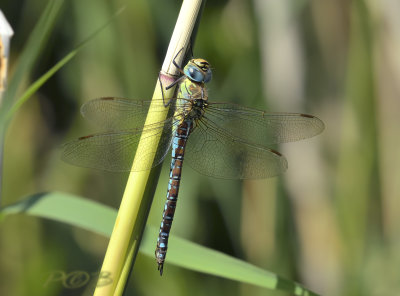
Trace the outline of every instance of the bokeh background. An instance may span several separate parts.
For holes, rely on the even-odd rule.
[[[328,1],[280,0],[211,0],[206,4],[193,51],[195,56],[208,59],[214,68],[213,80],[210,84],[210,98],[215,101],[227,101],[266,110],[309,113],[320,117],[327,125],[324,133],[312,139],[278,147],[289,161],[289,171],[278,178],[255,181],[232,181],[214,180],[200,175],[187,166],[183,169],[182,188],[173,230],[174,234],[245,260],[289,279],[295,280],[324,295],[396,295],[400,293],[400,144],[400,2],[396,0],[332,0]],[[70,192],[115,207],[119,206],[127,175],[102,172],[69,166],[60,160],[60,145],[68,140],[97,131],[80,118],[79,107],[84,101],[103,96],[115,96],[150,99],[181,4],[178,0],[112,0],[70,0],[65,3],[52,34],[30,80],[37,78],[124,5],[126,10],[37,93],[16,115],[6,136],[2,206],[13,203],[32,193],[55,190]],[[79,271],[93,274],[100,268],[108,239],[92,233],[48,220],[19,215],[6,218],[0,226],[0,295],[90,295],[90,287],[67,289],[50,277]],[[167,264],[163,278],[158,275],[154,259],[139,255],[130,280],[129,295],[280,295],[284,294],[184,270]],[[48,0],[0,0],[0,7],[16,32],[11,44],[10,73]],[[158,228],[166,191],[169,164],[164,164],[148,222]]]

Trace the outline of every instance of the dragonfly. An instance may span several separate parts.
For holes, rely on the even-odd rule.
[[[177,86],[174,97],[166,103],[164,99],[148,101],[134,100],[125,98],[105,97],[86,102],[81,108],[81,115],[106,131],[82,137],[64,144],[62,156],[63,160],[74,165],[116,172],[147,170],[160,164],[172,149],[167,196],[162,216],[155,254],[159,272],[162,275],[167,252],[168,241],[177,203],[184,157],[187,164],[200,173],[213,178],[232,179],[256,179],[273,177],[284,172],[288,166],[286,158],[279,152],[269,147],[276,144],[296,141],[312,137],[322,132],[325,124],[315,116],[299,113],[275,113],[258,110],[231,103],[209,102],[206,84],[212,79],[212,71],[209,63],[202,58],[190,59],[183,69],[174,62],[182,75],[173,83]],[[157,123],[145,125],[145,120],[151,104],[153,112],[165,112],[165,107],[169,107],[167,118]],[[140,138],[146,144],[156,137],[160,138],[157,149],[149,145],[144,153],[136,154]]]

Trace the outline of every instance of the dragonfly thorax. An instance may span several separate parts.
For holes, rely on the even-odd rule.
[[[206,60],[202,59],[191,59],[184,68],[183,71],[186,77],[190,79],[191,81],[201,83],[206,83],[210,81],[212,77],[212,72],[210,66],[210,65]]]
[[[206,107],[207,109],[207,104],[206,100],[200,99],[196,99],[191,101],[191,106],[190,110],[188,114],[188,117],[195,120],[200,119],[202,118],[205,112]]]
[[[208,93],[204,83],[202,82],[196,82],[191,80],[187,77],[185,77],[179,84],[178,88],[177,97],[179,98],[183,98],[190,101],[195,100],[201,99],[205,101],[208,99]]]

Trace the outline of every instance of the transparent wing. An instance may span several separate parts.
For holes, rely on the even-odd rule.
[[[287,162],[284,156],[274,150],[246,143],[241,140],[236,138],[209,122],[198,121],[196,127],[188,139],[185,156],[185,162],[189,164],[192,168],[205,175],[217,178],[230,179],[251,179],[266,178],[274,176],[284,172],[287,168]]]
[[[270,113],[233,104],[225,103],[210,103],[206,110],[205,116],[202,121],[210,122],[220,129],[224,130],[229,134],[247,142],[263,146],[267,146],[273,144],[296,141],[312,137],[322,132],[324,128],[323,122],[319,119],[311,115],[292,113]]]
[[[165,107],[162,100],[145,101],[135,100],[125,98],[105,97],[85,102],[81,108],[81,112],[84,117],[96,126],[108,131],[125,130],[130,130],[136,128],[143,128],[148,111],[151,103],[153,104],[153,112],[165,112]],[[170,109],[173,109],[174,104],[171,104]]]
[[[62,159],[67,162],[74,165],[85,167],[117,172],[130,171],[139,171],[149,169],[161,163],[168,151],[171,145],[172,135],[179,121],[171,117],[165,121],[147,126],[142,129],[133,129],[125,131],[101,133],[83,137],[67,143],[63,145]],[[135,157],[139,141],[142,137],[145,148],[141,154]],[[154,140],[161,135],[159,146],[154,148]],[[148,161],[154,159],[153,163]],[[135,163],[132,163],[135,158]]]

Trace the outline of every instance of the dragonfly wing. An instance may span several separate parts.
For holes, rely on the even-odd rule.
[[[202,120],[207,121],[230,134],[247,142],[263,146],[267,146],[273,144],[283,143],[296,141],[312,137],[322,132],[324,128],[323,122],[317,117],[311,115],[295,113],[270,113],[233,104],[225,103],[210,103]]]
[[[217,178],[230,179],[253,179],[273,177],[283,172],[287,169],[287,162],[284,156],[278,152],[267,148],[247,143],[228,134],[224,131],[215,126],[209,124],[207,125],[199,121],[197,126],[189,137],[187,144],[187,154],[185,154],[185,160],[192,168],[205,175]]]
[[[68,163],[79,166],[115,172],[134,171],[139,171],[149,169],[161,163],[171,146],[172,134],[177,124],[171,117],[167,122],[158,123],[150,126],[147,126],[143,129],[136,129],[128,131],[110,132],[95,134],[83,137],[67,143],[63,145],[62,159]],[[141,153],[135,157],[138,145],[141,139],[144,148]],[[158,147],[154,147],[154,142],[160,135],[161,137]],[[155,161],[151,162],[152,158]]]
[[[165,107],[162,100],[145,101],[135,100],[125,98],[107,97],[92,100],[87,102],[82,105],[81,110],[82,115],[92,123],[95,125],[108,131],[127,130],[144,127],[145,120],[151,104],[153,104],[152,112],[165,112]],[[173,115],[174,108],[170,108],[169,112]]]

